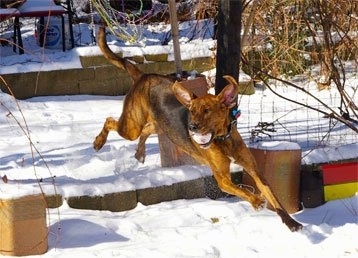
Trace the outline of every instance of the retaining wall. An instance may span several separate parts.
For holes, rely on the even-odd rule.
[[[112,96],[121,95],[125,95],[132,84],[131,79],[125,71],[117,69],[112,65],[102,56],[89,56],[87,57],[79,57],[83,68],[79,69],[58,70],[10,74],[2,74],[2,76],[10,87],[16,98],[20,99],[24,99],[36,96],[65,95],[76,95],[80,94],[99,95],[108,95]],[[130,57],[138,63],[138,67],[144,72],[149,73],[169,74],[175,72],[175,65],[173,61],[167,61],[167,54],[143,56]],[[199,73],[212,68],[212,61],[210,57],[203,57],[190,60],[182,60],[183,70],[189,71],[196,69]],[[1,80],[0,83],[0,89],[4,92],[10,93]]]

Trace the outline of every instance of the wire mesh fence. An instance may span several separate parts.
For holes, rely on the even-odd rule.
[[[276,85],[273,92],[263,87],[257,88],[254,95],[240,97],[239,104],[242,114],[238,121],[238,128],[246,142],[254,143],[260,141],[289,141],[299,143],[303,151],[326,147],[333,147],[351,144],[358,142],[358,134],[353,130],[342,123],[311,108],[328,112],[326,107],[308,95],[301,92],[300,90],[282,85]],[[313,85],[307,84],[303,87],[309,88],[310,92],[321,101],[333,109],[337,110],[340,104],[341,98],[339,93],[336,89],[332,88],[328,90],[320,91]],[[283,99],[276,95],[276,93],[283,95],[287,98],[302,104],[294,103]],[[357,121],[352,120],[351,122],[354,126],[358,126]],[[354,87],[351,87],[351,95],[354,96]],[[302,106],[301,104],[307,105],[308,107]]]

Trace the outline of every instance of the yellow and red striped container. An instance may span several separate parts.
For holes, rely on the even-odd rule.
[[[346,198],[352,196],[358,192],[358,162],[349,162],[351,163],[333,164],[321,165],[323,175],[324,197],[325,201],[328,201],[338,199]]]

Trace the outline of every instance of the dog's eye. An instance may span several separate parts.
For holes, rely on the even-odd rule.
[[[209,113],[210,109],[209,111],[209,108],[204,108],[203,112],[206,114]]]

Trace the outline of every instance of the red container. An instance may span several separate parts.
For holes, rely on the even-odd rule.
[[[348,162],[350,163],[331,164],[323,165],[321,166],[322,170],[323,177],[324,193],[324,197],[325,201],[328,201],[338,199],[347,198],[354,195],[358,190],[358,162]]]
[[[358,182],[358,162],[349,162],[351,163],[331,164],[323,165],[321,166],[323,174],[323,184],[326,185],[330,185],[344,183],[354,182]]]

